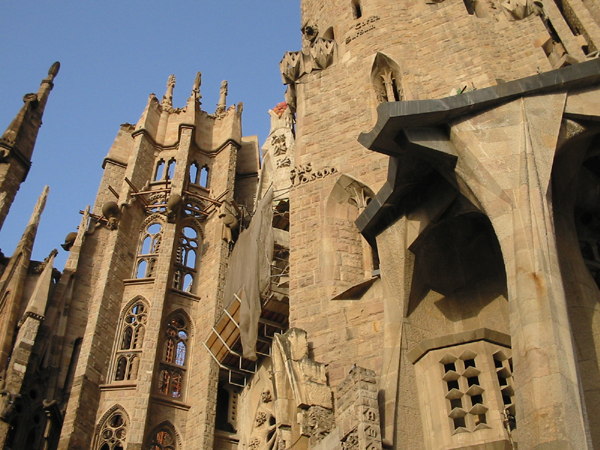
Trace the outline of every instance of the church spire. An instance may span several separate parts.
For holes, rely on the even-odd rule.
[[[60,69],[60,64],[56,62],[50,67],[47,77],[43,79],[37,93],[29,93],[24,96],[24,105],[6,130],[0,138],[0,192],[4,195],[0,195],[0,230],[21,183],[25,180],[31,164],[31,159],[38,132],[42,122],[42,117],[49,94],[54,85],[53,81]]]
[[[31,255],[41,215],[45,206],[49,189],[46,185],[36,204],[29,222],[0,280],[0,368],[4,368],[12,351],[13,337],[17,323],[26,278],[30,263]]]
[[[34,290],[30,298],[24,314],[20,321],[20,325],[25,321],[27,317],[31,317],[38,321],[44,318],[49,295],[52,283],[53,265],[54,259],[58,252],[55,248],[46,259],[43,264],[42,272],[36,283]]]

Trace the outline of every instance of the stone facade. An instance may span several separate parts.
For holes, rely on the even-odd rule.
[[[595,0],[580,2],[417,0],[302,0],[302,48],[285,53],[279,65],[287,89],[285,99],[270,111],[271,129],[260,156],[258,139],[241,134],[242,104],[227,107],[227,82],[222,82],[217,110],[211,114],[200,108],[200,72],[184,108],[173,106],[174,76],[169,77],[163,99],[151,95],[138,123],[122,125],[107,156],[95,205],[85,210],[78,231],[67,236],[68,262],[60,278],[52,268],[53,252],[44,263],[30,262],[31,249],[47,190],[42,196],[15,255],[2,261],[1,296],[4,366],[0,438],[5,448],[122,450],[246,449],[259,450],[487,449],[600,449],[600,254],[599,246],[600,139],[600,7]],[[0,161],[0,182],[9,198],[18,187],[8,167],[17,156]],[[15,120],[37,131],[32,99]],[[51,72],[36,98],[46,98],[56,71]]]

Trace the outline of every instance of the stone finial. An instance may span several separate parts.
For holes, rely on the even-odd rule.
[[[200,95],[201,77],[201,73],[202,72],[198,71],[195,78],[192,91],[192,96],[194,96],[194,95],[198,98],[202,98],[201,93]]]
[[[34,225],[36,228],[39,223],[41,215],[45,207],[47,198],[49,191],[49,187],[45,186],[42,192],[37,201],[32,214],[29,221],[28,226]]]
[[[173,91],[175,86],[176,80],[175,75],[171,74],[168,79],[167,84],[167,89],[166,93],[163,97],[162,102],[162,106],[171,107],[172,107]]]
[[[226,109],[226,99],[228,92],[228,82],[224,79],[221,84],[220,91],[220,97],[217,106],[216,114],[218,115],[224,113]]]
[[[48,74],[48,75],[53,78],[57,75],[60,69],[60,62],[56,61],[56,63],[55,61],[49,69]]]

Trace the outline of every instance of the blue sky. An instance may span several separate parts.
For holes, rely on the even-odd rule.
[[[46,184],[50,186],[50,193],[34,249],[34,259],[42,260],[54,247],[60,250],[56,265],[62,270],[67,254],[59,246],[70,231],[75,231],[80,221],[79,211],[93,203],[102,173],[101,165],[121,124],[137,122],[151,92],[161,98],[165,91],[168,76],[172,73],[178,78],[174,94],[174,107],[182,107],[190,93],[197,70],[202,72],[202,108],[213,113],[218,100],[220,83],[225,79],[229,84],[228,105],[244,102],[243,123],[244,135],[258,135],[262,146],[269,130],[268,110],[283,100],[284,87],[277,66],[285,51],[299,51],[301,44],[299,0],[267,0],[253,1],[231,0],[210,1],[206,0],[161,2],[153,0],[139,1],[42,1],[20,0],[4,3],[0,8],[0,93],[3,101],[0,110],[0,132],[4,131],[21,107],[23,94],[36,92],[50,65],[57,60],[62,64],[48,103],[34,153],[32,168],[16,199],[0,234],[0,249],[9,257],[23,231],[37,198]]]

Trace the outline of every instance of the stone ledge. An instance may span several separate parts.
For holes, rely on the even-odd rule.
[[[134,383],[124,383],[122,384],[118,382],[113,382],[115,383],[99,385],[99,387],[101,391],[108,391],[129,390],[135,390],[138,384]]]
[[[156,395],[152,395],[152,399],[155,403],[187,411],[191,408],[191,406],[175,400],[165,397]]]
[[[471,330],[454,334],[424,340],[406,354],[410,361],[414,364],[422,358],[429,351],[468,343],[483,340],[502,346],[509,348],[511,347],[511,337],[504,333],[486,328],[478,328],[480,329]]]
[[[139,278],[135,279],[124,279],[123,281],[125,285],[147,284],[152,284],[155,280],[155,278]]]

